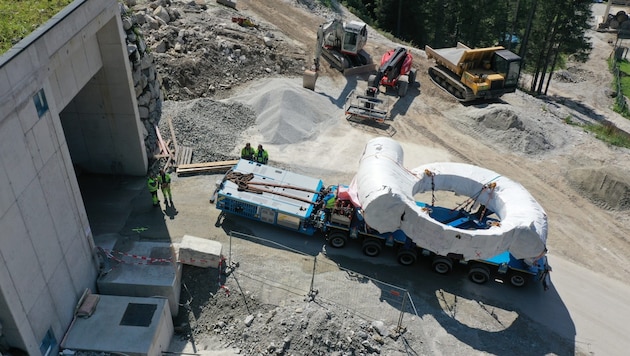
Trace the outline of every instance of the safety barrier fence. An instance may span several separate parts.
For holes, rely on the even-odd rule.
[[[236,232],[231,232],[227,248],[224,252],[230,274],[239,280],[247,279],[247,289],[253,288],[270,300],[286,299],[288,293],[322,302],[326,302],[342,308],[348,312],[369,320],[379,320],[391,325],[403,326],[405,314],[418,315],[407,290],[366,276],[342,267],[322,254],[312,256],[270,240]],[[262,256],[271,265],[277,268],[258,268]]]

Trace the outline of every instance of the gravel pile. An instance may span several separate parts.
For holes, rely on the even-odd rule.
[[[338,108],[326,97],[302,88],[296,80],[289,78],[278,78],[267,81],[260,82],[244,90],[242,94],[233,98],[219,101],[207,98],[203,98],[186,101],[168,101],[164,102],[162,119],[159,126],[164,140],[170,138],[169,117],[172,122],[177,144],[193,148],[193,163],[198,163],[238,159],[238,150],[244,141],[249,141],[247,131],[253,130],[262,137],[261,143],[269,143],[277,145],[299,143],[315,137],[325,128],[338,119]],[[259,141],[251,141],[255,145]]]
[[[298,143],[315,137],[328,125],[337,120],[337,107],[331,103],[329,99],[312,91],[303,88],[298,81],[287,78],[276,78],[258,83],[245,90],[242,94],[231,99],[227,102],[242,103],[252,108],[257,114],[256,125],[265,143],[280,144],[287,144]]]
[[[193,163],[209,162],[238,159],[232,152],[235,142],[239,134],[255,124],[256,114],[251,108],[239,103],[227,103],[205,98],[183,102],[165,101],[163,108],[163,114],[159,127],[164,139],[170,138],[170,128],[168,122],[170,117],[178,145],[193,148]]]
[[[281,306],[261,303],[254,294],[240,289],[241,285],[231,278],[226,281],[226,288],[218,290],[212,288],[208,281],[216,280],[218,271],[185,265],[182,276],[182,288],[180,313],[174,323],[176,331],[175,338],[186,341],[194,341],[200,350],[211,345],[220,345],[236,354],[249,355],[405,355],[405,338],[409,336],[404,329],[398,330],[395,325],[388,325],[380,321],[368,321],[335,305],[327,303],[318,298],[314,301],[307,298],[297,296],[293,299],[284,300]],[[188,288],[200,284],[205,288]]]

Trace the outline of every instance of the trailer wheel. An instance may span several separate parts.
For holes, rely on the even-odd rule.
[[[509,281],[511,285],[515,287],[519,287],[519,288],[524,286],[527,284],[527,280],[526,276],[522,273],[512,271],[512,272],[509,273]]]
[[[398,94],[401,98],[402,97],[406,96],[408,88],[409,82],[409,77],[405,75],[403,75],[399,77],[398,82]]]
[[[436,273],[443,274],[447,274],[451,272],[452,268],[453,267],[452,262],[449,258],[445,257],[437,256],[439,257],[434,258],[432,264],[432,268]]]
[[[480,265],[470,268],[468,275],[469,279],[473,282],[477,284],[483,284],[489,281],[490,277],[490,272],[488,268],[485,266]]]
[[[346,245],[347,239],[347,238],[346,234],[340,231],[332,231],[328,236],[328,241],[329,245],[335,248],[342,248]]]
[[[378,240],[372,239],[368,239],[363,242],[362,246],[362,250],[364,254],[371,257],[375,257],[379,255],[381,252],[382,248],[382,244]]]
[[[416,251],[412,250],[404,249],[406,250],[400,250],[397,255],[397,259],[400,264],[405,266],[409,266],[414,264],[415,263],[417,259],[417,255]]]

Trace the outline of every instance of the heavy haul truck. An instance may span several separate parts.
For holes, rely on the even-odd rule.
[[[430,259],[432,269],[439,274],[447,274],[455,268],[466,268],[470,281],[481,284],[495,279],[520,288],[530,282],[540,282],[547,288],[550,268],[546,256],[547,219],[543,209],[521,185],[491,171],[471,165],[455,163],[435,163],[408,170],[402,167],[402,150],[397,142],[389,138],[379,137],[368,142],[357,174],[349,185],[325,185],[321,179],[297,174],[281,169],[241,159],[218,183],[211,202],[216,202],[216,208],[226,213],[273,225],[306,235],[324,237],[329,245],[335,248],[345,247],[350,240],[358,240],[365,256],[378,256],[384,248],[395,248],[397,261],[403,265],[413,265],[419,259]],[[455,208],[442,207],[412,199],[416,194],[433,190],[447,190],[470,197],[466,205]]]
[[[507,93],[515,92],[517,87],[520,74],[521,58],[512,52],[500,46],[494,47],[472,49],[463,44],[458,42],[456,47],[436,49],[425,46],[427,57],[435,61],[435,65],[429,68],[428,73],[432,81],[441,88],[462,102],[467,102],[480,99],[484,100],[497,98]]]

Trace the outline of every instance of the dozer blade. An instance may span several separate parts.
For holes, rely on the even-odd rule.
[[[318,77],[318,73],[314,71],[309,70],[305,70],[303,74],[303,87],[312,90],[316,89],[315,88],[316,81]]]
[[[376,64],[374,63],[364,65],[347,68],[343,71],[344,76],[349,76],[376,71]]]

